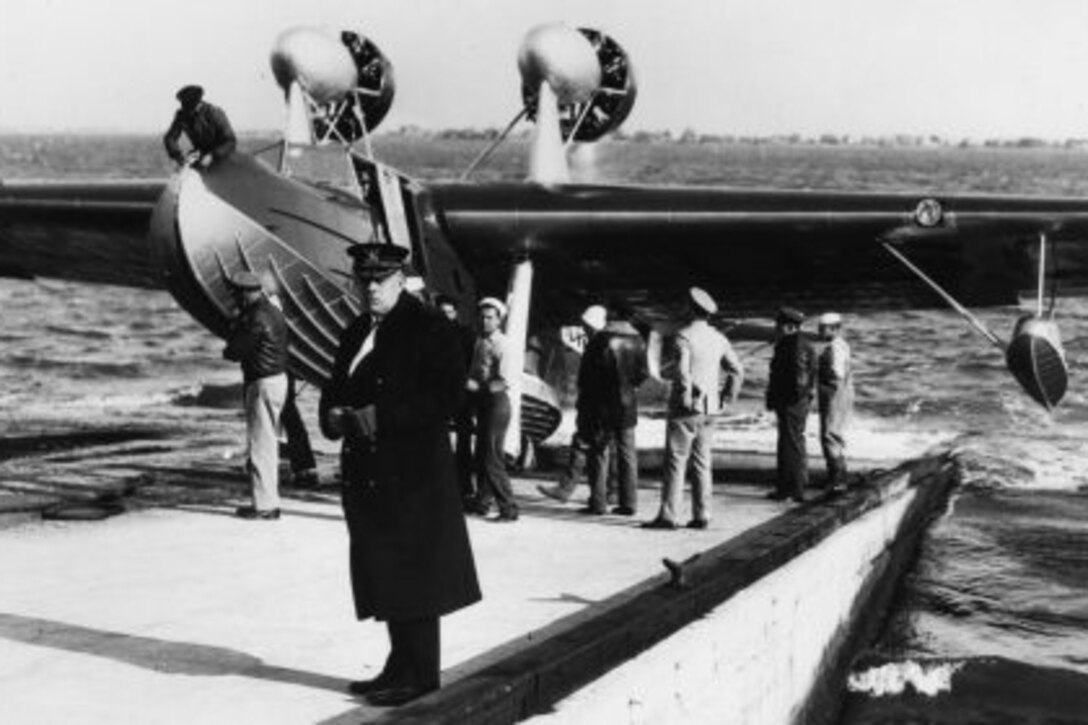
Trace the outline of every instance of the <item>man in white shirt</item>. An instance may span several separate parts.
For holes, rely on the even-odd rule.
[[[507,311],[506,307],[499,299],[486,297],[478,302],[481,334],[477,340],[466,386],[478,403],[476,447],[478,486],[478,499],[466,509],[471,513],[487,516],[493,500],[498,506],[498,517],[491,520],[499,522],[512,522],[518,519],[518,508],[505,467],[503,444],[511,416],[511,407],[508,392],[508,382],[516,372],[509,369],[511,357],[508,353],[508,342],[500,327]]]
[[[818,358],[817,371],[817,391],[821,445],[827,468],[827,488],[832,491],[842,491],[845,487],[848,475],[844,451],[845,445],[844,430],[852,408],[853,396],[851,350],[842,333],[842,318],[838,313],[828,312],[818,317],[818,336],[826,343]]]

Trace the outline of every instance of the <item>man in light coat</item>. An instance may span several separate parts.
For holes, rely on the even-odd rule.
[[[817,399],[818,403],[821,445],[827,468],[827,488],[833,492],[845,489],[848,478],[845,450],[844,432],[852,407],[854,394],[853,390],[851,350],[842,333],[842,318],[838,313],[828,312],[818,317],[818,336],[825,344],[818,357],[817,372]]]
[[[685,474],[690,463],[692,470],[692,517],[687,524],[687,528],[706,529],[711,517],[712,453],[712,437],[711,418],[722,410],[722,370],[732,377],[727,382],[730,403],[734,401],[742,383],[744,373],[742,364],[726,337],[708,323],[710,316],[717,312],[717,305],[707,292],[699,288],[692,288],[689,293],[690,322],[677,333],[676,345],[679,356],[668,405],[666,456],[661,506],[657,518],[643,524],[643,528],[671,530],[678,527],[677,519]]]

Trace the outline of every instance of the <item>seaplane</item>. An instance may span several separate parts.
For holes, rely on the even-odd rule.
[[[621,126],[637,99],[634,65],[619,41],[599,30],[554,23],[531,29],[518,53],[523,104],[499,141],[519,122],[532,123],[528,180],[480,183],[470,177],[490,148],[458,180],[430,181],[411,177],[375,159],[370,138],[395,99],[393,65],[374,42],[361,33],[295,27],[279,35],[270,54],[273,73],[284,94],[287,120],[281,140],[253,154],[238,151],[206,169],[188,164],[164,181],[22,182],[0,184],[0,276],[44,276],[168,290],[206,328],[222,337],[235,313],[225,279],[238,269],[271,275],[279,286],[290,333],[291,372],[318,386],[328,378],[340,333],[361,310],[361,298],[351,284],[348,247],[370,241],[405,246],[422,295],[445,294],[469,303],[483,294],[506,294],[510,311],[507,328],[525,375],[516,384],[509,448],[542,440],[556,429],[561,413],[544,356],[525,351],[563,343],[557,331],[575,321],[586,305],[605,299],[624,300],[648,329],[662,331],[677,318],[686,290],[695,285],[708,290],[732,318],[715,321],[726,329],[738,318],[767,319],[780,304],[849,311],[951,305],[1005,357],[1009,370],[1030,397],[1049,410],[1059,403],[1068,385],[1068,370],[1054,314],[1053,290],[1088,278],[1088,199],[608,185],[572,183],[568,159],[572,144],[592,144]],[[1007,340],[989,330],[967,307],[1017,304],[1021,290],[1035,289],[1037,309],[1017,319]]]

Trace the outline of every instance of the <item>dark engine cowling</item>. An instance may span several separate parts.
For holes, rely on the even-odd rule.
[[[359,123],[355,128],[349,129],[350,136],[345,134],[351,141],[361,137],[363,126],[368,131],[375,129],[385,117],[391,107],[395,93],[395,87],[392,63],[371,40],[353,31],[342,31],[341,40],[351,56],[357,70],[356,86],[350,97],[355,105],[353,112]]]
[[[635,76],[626,51],[611,37],[595,29],[578,28],[596,54],[600,69],[600,84],[587,101],[564,104],[561,108],[560,124],[563,140],[570,140],[573,131],[573,141],[591,142],[618,128],[628,116],[635,103],[637,92]],[[538,105],[538,86],[528,79],[523,79],[522,95],[529,119],[535,121]]]

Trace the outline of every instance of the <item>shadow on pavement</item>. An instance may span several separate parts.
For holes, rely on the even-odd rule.
[[[227,648],[158,639],[105,630],[101,630],[40,618],[0,613],[0,639],[95,656],[162,673],[193,676],[238,676],[340,692],[345,692],[347,680],[311,672],[268,665],[255,656]]]

